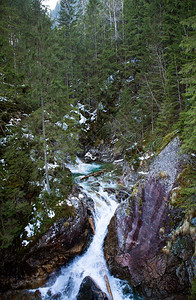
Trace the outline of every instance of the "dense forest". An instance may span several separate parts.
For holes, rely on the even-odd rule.
[[[132,160],[141,149],[157,150],[162,144],[176,135],[180,136],[182,143],[182,151],[190,154],[190,163],[186,173],[186,182],[180,205],[186,208],[194,205],[196,141],[196,4],[194,0],[136,0],[61,0],[58,20],[55,27],[41,0],[0,0],[0,86],[1,90],[0,101],[0,137],[1,153],[0,168],[1,179],[0,202],[0,246],[2,250],[14,245],[15,249],[21,247],[24,229],[30,220],[35,226],[35,233],[47,227],[54,209],[57,217],[62,213],[56,204],[66,198],[72,184],[70,173],[64,164],[74,160],[78,152],[87,151],[90,147],[112,143],[122,151],[127,160]],[[63,213],[72,214],[71,208],[65,203]]]

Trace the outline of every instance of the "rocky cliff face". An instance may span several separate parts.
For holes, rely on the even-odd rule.
[[[105,256],[109,267],[112,273],[128,280],[130,284],[143,294],[148,299],[185,299],[189,293],[190,283],[193,278],[194,262],[194,230],[189,228],[186,232],[184,231],[185,221],[182,221],[183,213],[178,209],[174,209],[170,204],[170,195],[175,187],[177,175],[180,171],[179,140],[177,137],[156,157],[149,170],[149,174],[136,185],[133,190],[132,197],[124,201],[118,208],[109,226],[108,233],[105,242]],[[193,211],[187,215],[186,220],[189,224],[194,215]],[[176,231],[177,227],[182,228]]]
[[[74,187],[72,193],[69,197],[69,201],[75,205],[75,216],[63,218],[55,222],[37,241],[34,245],[27,248],[21,256],[16,257],[16,255],[6,259],[2,268],[0,279],[0,289],[3,293],[9,290],[15,290],[27,288],[36,288],[44,284],[49,275],[52,272],[56,270],[62,265],[67,263],[71,259],[86,249],[91,238],[92,230],[89,224],[89,216],[94,207],[88,208],[92,201],[84,195],[81,202],[81,192],[79,188]]]

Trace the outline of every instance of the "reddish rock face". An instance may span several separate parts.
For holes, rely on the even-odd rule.
[[[168,201],[165,192],[164,186],[154,179],[149,178],[143,189],[142,187],[137,196],[128,203],[124,203],[117,209],[116,213],[111,222],[109,227],[108,234],[105,241],[105,256],[111,272],[129,281],[131,285],[139,290],[146,298],[155,299],[162,299],[166,297],[170,299],[175,299],[175,295],[184,294],[184,296],[189,293],[190,281],[193,276],[193,265],[191,261],[193,254],[194,245],[190,236],[183,236],[175,242],[174,247],[177,251],[171,250],[169,257],[161,251],[165,245],[171,230],[170,224],[171,220],[170,212],[168,208]],[[187,244],[182,248],[179,246],[183,244]],[[180,255],[183,250],[184,256]],[[178,269],[180,265],[182,268]]]
[[[117,234],[123,236],[124,240],[118,255],[116,256],[116,260],[124,267],[128,267],[131,273],[135,273],[134,270],[136,270],[143,267],[143,264],[146,259],[152,259],[163,247],[165,243],[165,239],[164,235],[160,233],[160,229],[163,227],[167,234],[168,232],[168,228],[169,218],[167,201],[163,186],[154,180],[150,179],[132,202],[127,210],[130,214],[124,218],[118,217]],[[156,272],[162,272],[159,267]],[[137,274],[136,272],[136,282],[138,281]],[[121,252],[126,254],[125,256],[120,254]],[[155,269],[153,272],[156,273]],[[156,274],[154,274],[155,278]]]
[[[153,169],[148,177],[140,183],[137,194],[127,201],[125,200],[118,208],[109,226],[108,233],[105,242],[105,257],[112,273],[124,279],[128,280],[130,284],[143,294],[145,298],[154,299],[180,299],[181,295],[185,300],[190,288],[190,282],[193,278],[193,263],[192,258],[194,251],[194,243],[190,236],[180,236],[173,242],[168,256],[161,251],[166,244],[167,240],[171,239],[170,235],[174,222],[178,222],[180,214],[178,210],[169,210],[169,193],[174,184],[177,173],[177,165],[176,163],[174,145],[172,145],[173,153],[169,144],[167,154],[166,160],[169,164],[172,155],[170,166],[168,167],[164,160],[162,153],[153,164]],[[164,163],[169,173],[161,173],[161,168],[164,167]],[[163,166],[161,164],[161,159],[163,159]],[[158,173],[153,172],[154,168]]]

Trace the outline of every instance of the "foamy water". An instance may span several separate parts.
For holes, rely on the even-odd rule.
[[[110,180],[102,181],[99,176],[99,181],[93,177],[91,177],[87,180],[79,184],[82,188],[83,192],[94,201],[95,213],[94,211],[95,230],[95,234],[91,244],[86,252],[81,256],[76,257],[70,264],[62,268],[60,274],[53,285],[45,287],[39,289],[43,299],[50,299],[53,295],[57,294],[59,295],[57,299],[68,300],[76,300],[82,280],[87,276],[92,277],[101,290],[107,294],[109,299],[110,299],[106,286],[104,275],[107,275],[111,288],[114,300],[129,299],[134,299],[133,295],[130,290],[128,296],[123,295],[123,281],[113,277],[109,272],[104,257],[103,248],[103,244],[107,231],[108,225],[118,205],[114,195],[110,195],[103,189],[108,188],[115,188],[116,184]],[[72,172],[85,175],[100,168],[100,166],[96,164],[87,164],[77,159],[77,164],[74,166],[69,166]],[[95,183],[99,182],[99,186],[94,189]]]

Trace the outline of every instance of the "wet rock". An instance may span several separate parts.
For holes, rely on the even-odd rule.
[[[41,298],[41,294],[38,289],[34,292],[29,291],[25,291],[19,292],[21,291],[15,291],[9,292],[3,295],[0,294],[0,299],[3,300],[39,300],[43,299]]]
[[[128,280],[131,285],[144,295],[146,299],[177,299],[182,296],[185,300],[189,292],[190,284],[193,277],[194,266],[192,258],[194,253],[194,242],[190,235],[185,236],[181,233],[172,240],[171,234],[175,221],[179,219],[180,211],[175,209],[171,209],[169,203],[170,192],[175,183],[179,170],[180,157],[178,153],[179,149],[179,138],[172,141],[155,159],[149,170],[149,173],[146,178],[141,180],[135,189],[133,195],[119,205],[114,216],[111,221],[109,226],[104,248],[105,256],[109,267],[112,273],[124,279]]]
[[[116,194],[116,199],[117,199],[119,203],[125,200],[131,196],[131,192],[127,190],[123,189],[120,189]]]
[[[114,194],[116,193],[116,189],[112,188],[104,188],[104,192],[107,192],[109,195]]]
[[[81,190],[74,186],[72,193],[69,197],[70,202],[75,203],[75,214],[69,217],[62,218],[57,221],[41,236],[37,240],[31,247],[27,248],[27,251],[21,254],[21,256],[13,256],[11,260],[5,259],[3,271],[0,278],[0,290],[4,292],[10,289],[15,290],[20,289],[31,288],[35,289],[43,285],[53,271],[57,271],[62,266],[78,255],[85,251],[91,240],[93,235],[89,222],[89,216],[92,216],[92,203],[89,198],[81,194]],[[90,208],[86,205],[91,202]]]
[[[94,211],[94,203],[93,199],[92,199],[86,195],[78,185],[74,185],[72,191],[71,195],[68,198],[68,199],[74,207],[78,209],[78,205],[82,205],[80,204],[83,203],[87,209],[89,213]]]
[[[84,278],[81,284],[79,292],[77,296],[77,300],[108,300],[108,298],[106,294],[102,291],[90,276],[88,276]]]
[[[196,217],[191,220],[191,224],[196,227]]]
[[[87,162],[87,163],[96,161],[101,162],[108,163],[121,160],[122,158],[122,153],[119,149],[119,151],[115,150],[114,144],[113,146],[112,143],[108,144],[108,145],[104,143],[105,144],[100,144],[96,147],[94,147],[87,151],[84,156],[84,161]]]

